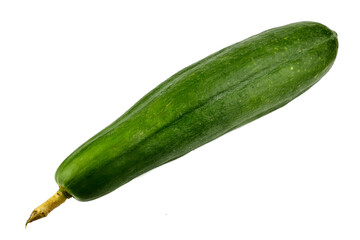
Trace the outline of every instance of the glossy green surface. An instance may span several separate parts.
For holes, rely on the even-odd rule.
[[[286,104],[312,86],[329,70],[336,57],[338,45],[336,33],[321,24],[310,22],[300,22],[269,30],[221,50],[175,74],[146,95],[129,110],[114,122],[74,151],[59,167],[55,177],[58,184],[63,187],[76,199],[86,201],[98,198],[112,191],[143,173],[177,158],[230,131],[262,116]]]

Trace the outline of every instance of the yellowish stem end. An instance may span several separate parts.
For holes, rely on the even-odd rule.
[[[66,201],[66,199],[71,197],[64,189],[60,188],[56,193],[45,202],[33,210],[33,211],[30,216],[25,225],[25,229],[26,228],[27,224],[34,221],[47,216],[51,211]]]

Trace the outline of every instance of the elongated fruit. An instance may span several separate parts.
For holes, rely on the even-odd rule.
[[[331,68],[336,56],[338,47],[337,34],[321,24],[312,22],[300,22],[266,31],[223,49],[180,71],[162,83],[144,97],[118,119],[78,148],[58,167],[55,177],[60,189],[50,203],[45,203],[33,211],[28,223],[46,215],[50,210],[63,202],[66,198],[71,196],[80,201],[86,201],[98,198],[114,190],[138,176],[154,168],[173,160],[226,133],[283,106],[304,92],[317,82]]]

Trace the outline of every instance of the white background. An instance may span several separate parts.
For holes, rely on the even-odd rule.
[[[360,239],[360,215],[359,92],[359,12],[353,1],[153,1],[9,1],[0,1],[0,162],[1,198],[0,239],[277,239],[348,239]],[[340,46],[337,59],[332,69],[317,85],[285,107],[222,137],[171,163],[147,173],[110,194],[92,202],[81,202],[71,199],[54,211],[47,218],[31,223],[25,231],[24,224],[33,209],[57,191],[54,174],[63,159],[81,144],[117,118],[141,97],[165,79],[190,64],[222,48],[265,30],[290,23],[304,20],[321,22],[337,32]]]

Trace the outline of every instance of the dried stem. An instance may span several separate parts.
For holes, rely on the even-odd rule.
[[[60,189],[51,197],[45,202],[33,210],[33,211],[30,216],[25,225],[25,229],[27,225],[27,224],[34,221],[47,216],[51,211],[66,201],[66,199],[71,197],[71,195],[65,191],[66,190],[60,187]]]

